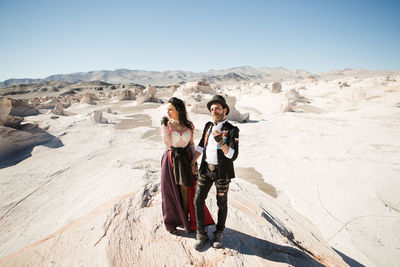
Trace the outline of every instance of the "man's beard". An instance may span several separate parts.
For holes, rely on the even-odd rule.
[[[217,124],[222,121],[224,116],[222,114],[218,114],[217,116],[214,115],[213,117],[215,125],[216,124]]]

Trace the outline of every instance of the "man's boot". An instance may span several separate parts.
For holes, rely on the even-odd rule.
[[[197,250],[201,250],[205,245],[209,239],[209,238],[206,232],[197,232],[196,235],[196,241],[194,245],[194,248]]]
[[[216,230],[214,233],[214,241],[212,245],[213,247],[218,249],[221,248],[222,248],[223,244],[223,231]]]

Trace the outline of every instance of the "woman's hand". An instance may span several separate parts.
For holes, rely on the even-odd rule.
[[[192,173],[196,175],[197,175],[199,171],[198,172],[198,167],[196,162],[192,162],[191,166],[192,168]]]
[[[161,124],[165,126],[167,126],[167,125],[169,121],[168,117],[164,116],[161,120]]]

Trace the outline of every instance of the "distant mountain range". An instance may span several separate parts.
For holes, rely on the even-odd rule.
[[[359,69],[351,69],[337,70],[315,74],[302,69],[292,71],[284,68],[253,68],[249,66],[243,66],[221,70],[210,70],[206,72],[176,71],[165,71],[161,72],[155,71],[119,69],[113,71],[105,70],[52,75],[42,79],[32,79],[28,78],[20,79],[10,79],[0,82],[0,89],[12,85],[42,83],[52,81],[67,82],[74,83],[92,81],[100,81],[112,84],[119,84],[132,83],[145,85],[150,84],[156,86],[178,84],[182,84],[187,82],[200,80],[215,83],[260,82],[268,82],[292,80],[303,79],[312,76],[316,78],[335,78],[362,75],[389,75],[400,74],[400,71],[374,71]]]

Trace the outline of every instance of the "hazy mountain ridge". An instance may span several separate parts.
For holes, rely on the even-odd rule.
[[[127,83],[162,85],[181,84],[192,81],[204,80],[209,82],[222,83],[238,82],[242,81],[257,82],[265,82],[295,80],[307,78],[311,75],[317,78],[321,78],[328,79],[352,76],[379,75],[391,75],[400,73],[399,71],[352,69],[334,70],[315,74],[303,69],[289,70],[282,67],[276,68],[270,68],[266,67],[258,68],[253,68],[249,66],[243,66],[220,70],[210,70],[206,72],[197,72],[174,70],[161,72],[157,71],[118,69],[113,71],[107,70],[103,70],[65,74],[57,74],[49,76],[43,79],[32,79],[28,78],[18,79],[10,79],[0,82],[0,89],[12,85],[23,84],[42,83],[48,81],[69,82],[71,83],[93,81],[100,81],[114,84],[123,83]]]

